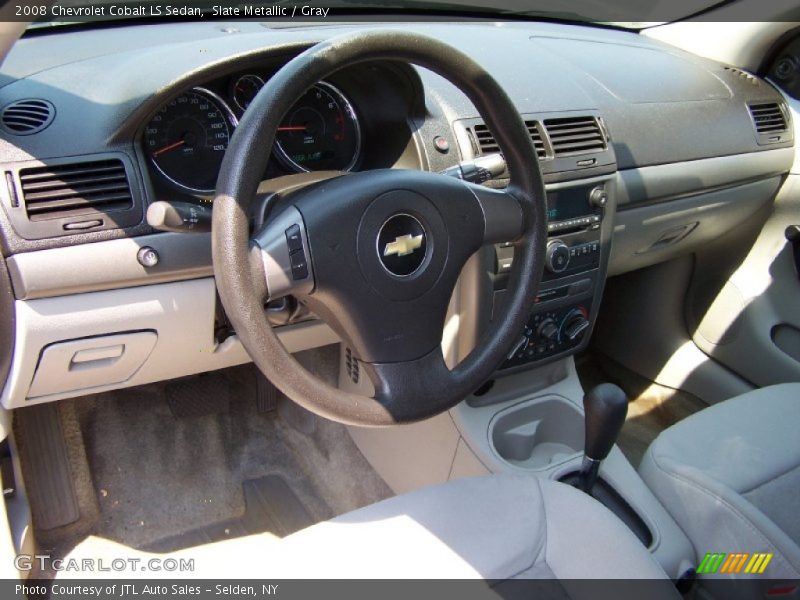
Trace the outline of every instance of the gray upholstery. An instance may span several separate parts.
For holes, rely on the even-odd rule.
[[[650,446],[640,466],[640,474],[692,541],[699,559],[707,552],[771,552],[775,554],[765,574],[773,578],[800,578],[800,417],[800,384],[782,384],[754,391],[710,407],[665,430]]]
[[[195,577],[334,578],[484,578],[504,580],[514,578],[621,578],[666,579],[665,573],[631,532],[603,506],[567,485],[528,477],[491,476],[464,479],[398,496],[311,527],[281,540],[261,534],[180,551],[169,556],[195,558]],[[132,556],[146,559],[148,555],[98,538],[89,538],[73,550],[68,558]],[[673,597],[674,588],[665,585],[666,597]],[[100,573],[99,575],[126,577],[124,573]],[[66,576],[80,577],[82,573],[62,573]]]

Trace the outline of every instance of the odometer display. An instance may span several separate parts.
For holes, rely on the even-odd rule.
[[[145,151],[157,169],[174,184],[192,193],[208,194],[213,192],[222,161],[235,125],[236,120],[229,107],[215,94],[202,88],[194,88],[169,102],[157,112],[145,129],[144,138]]]
[[[359,124],[353,107],[340,91],[330,84],[322,82],[311,88],[299,99],[282,120],[276,134],[276,154],[287,167],[297,171],[335,170],[350,171],[356,164],[360,154],[361,141]]]

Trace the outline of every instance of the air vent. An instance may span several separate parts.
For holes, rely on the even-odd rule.
[[[725,66],[723,69],[735,75],[739,78],[753,85],[759,85],[759,79],[750,73],[736,67],[729,66]]]
[[[497,144],[493,135],[485,124],[476,124],[473,129],[474,135],[478,145],[481,155],[485,155],[500,152],[499,146]],[[546,151],[539,128],[536,122],[532,120],[526,120],[525,124],[536,149],[539,159],[544,159],[546,156]]]
[[[483,155],[499,152],[499,147],[497,144],[493,135],[485,124],[477,124],[474,128],[474,134],[477,141],[480,152]]]
[[[749,110],[758,134],[768,134],[786,131],[788,127],[786,118],[783,111],[778,103],[768,103],[752,104],[748,105]]]
[[[537,155],[540,160],[546,157],[546,151],[545,147],[538,124],[534,121],[526,119],[525,124],[536,149]]]
[[[553,149],[553,153],[556,158],[566,156],[604,151],[607,147],[605,136],[596,118],[588,116],[551,119],[544,120],[544,127]]]
[[[358,360],[352,353],[351,349],[347,347],[345,352],[346,368],[347,373],[351,380],[354,384],[358,384],[360,377],[360,370]]]
[[[128,209],[134,204],[124,165],[120,160],[111,159],[93,162],[77,163],[21,169],[19,175],[22,195],[29,221],[37,221],[89,214],[90,215]]]
[[[37,133],[45,129],[52,122],[55,115],[55,110],[52,104],[47,101],[39,99],[27,99],[14,102],[4,107],[0,116],[0,123],[6,132],[16,135],[29,135]]]

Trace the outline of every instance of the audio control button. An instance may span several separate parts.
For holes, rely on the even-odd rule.
[[[592,205],[597,207],[602,208],[607,204],[608,198],[608,194],[602,186],[598,186],[591,191],[589,197],[589,201]]]
[[[570,258],[570,249],[565,243],[559,240],[552,240],[547,246],[545,263],[548,270],[552,273],[560,273],[566,270],[569,264]]]

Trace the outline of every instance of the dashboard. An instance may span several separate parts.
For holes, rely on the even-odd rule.
[[[186,22],[28,35],[19,42],[0,68],[0,283],[13,307],[10,372],[0,403],[8,408],[168,379],[249,361],[217,301],[208,233],[164,233],[153,228],[144,216],[155,201],[209,204],[225,151],[251,101],[285,63],[311,45],[335,35],[372,27],[368,24],[285,26],[256,23]],[[785,98],[768,80],[628,32],[558,23],[509,23],[421,23],[388,25],[432,36],[466,53],[489,71],[512,98],[538,151],[549,203],[549,266],[537,307],[503,371],[514,372],[579,351],[587,345],[599,308],[606,278],[694,252],[752,219],[771,204],[794,159],[793,126]],[[263,189],[287,177],[303,181],[325,173],[390,168],[442,171],[498,152],[493,135],[468,99],[445,79],[425,69],[387,59],[370,61],[336,72],[301,95],[282,119],[262,179]],[[506,243],[481,251],[464,271],[456,295],[461,327],[449,349],[455,361],[476,345],[481,330],[499,308],[514,250]],[[290,299],[264,308],[290,352],[339,341],[333,331]],[[70,371],[70,356],[107,347],[111,340],[132,353],[123,360]],[[485,184],[504,186],[503,175]]]

